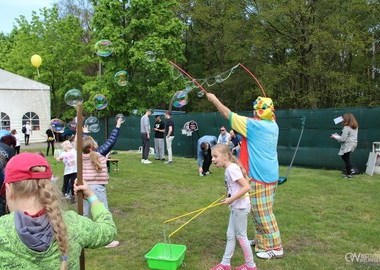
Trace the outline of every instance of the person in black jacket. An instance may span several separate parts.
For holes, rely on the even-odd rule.
[[[0,187],[2,187],[4,179],[4,170],[7,163],[16,153],[16,150],[11,146],[16,144],[15,141],[14,137],[11,135],[6,135],[0,138]],[[5,198],[6,197],[1,194],[3,192],[0,192],[0,216],[6,214],[6,202]]]
[[[55,140],[54,131],[53,133],[52,128],[50,128],[46,130],[47,140],[47,145],[46,156],[50,155],[49,154],[50,146],[52,150],[51,150],[53,157],[54,155],[54,149],[55,151],[54,144]]]

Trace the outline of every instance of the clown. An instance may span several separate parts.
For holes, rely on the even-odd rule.
[[[232,112],[224,105],[219,100],[214,94],[207,93],[207,98],[218,110],[224,118],[229,119],[232,128],[241,134],[243,138],[240,156],[241,165],[245,168],[251,180],[251,187],[254,192],[252,199],[252,211],[254,219],[255,229],[255,239],[254,241],[256,254],[258,258],[267,259],[282,257],[284,254],[279,230],[276,219],[273,213],[273,205],[279,177],[279,169],[277,153],[277,147],[279,131],[278,125],[275,121],[274,106],[272,100],[266,97],[258,97],[253,103],[253,118],[242,116]]]

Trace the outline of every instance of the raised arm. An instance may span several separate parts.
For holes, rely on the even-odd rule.
[[[221,114],[224,118],[228,119],[230,112],[231,112],[230,109],[220,102],[218,98],[213,94],[211,93],[207,93],[207,97],[210,102],[213,103],[216,108]]]

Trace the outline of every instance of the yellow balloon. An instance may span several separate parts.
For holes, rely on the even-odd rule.
[[[31,63],[34,67],[38,68],[41,64],[42,62],[42,57],[41,59],[40,55],[36,54],[32,56],[31,59]]]

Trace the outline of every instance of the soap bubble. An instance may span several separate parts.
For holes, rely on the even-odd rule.
[[[188,96],[186,92],[184,91],[178,91],[175,95],[172,103],[174,107],[179,108],[183,107],[184,106],[188,103]]]
[[[137,116],[139,112],[138,113],[138,109],[132,109],[131,114],[131,115],[136,116]]]
[[[202,90],[198,92],[197,95],[199,98],[205,97],[203,96],[205,95],[204,90],[203,92]]]
[[[88,130],[93,133],[95,133],[99,132],[100,128],[100,124],[98,118],[94,117],[95,116],[90,116],[85,120],[84,125],[87,126]]]
[[[115,120],[118,121],[119,117],[121,119],[121,123],[124,123],[125,121],[125,116],[121,113],[120,113],[115,116]]]
[[[146,51],[146,58],[148,62],[154,62],[156,60],[156,56],[154,52],[152,51]]]
[[[94,101],[95,107],[97,110],[101,110],[106,108],[108,104],[107,98],[105,96],[101,94],[97,94],[96,96],[95,94]]]
[[[113,50],[113,46],[111,41],[107,40],[99,40],[95,45],[95,50],[97,55],[103,57],[107,57],[112,54]]]
[[[61,120],[57,118],[55,118],[51,120],[50,125],[53,131],[58,133],[62,133],[63,132],[65,127],[65,123]]]
[[[128,75],[127,71],[123,70],[116,72],[114,76],[114,81],[120,86],[126,86],[128,82]]]
[[[71,106],[77,106],[78,104],[83,102],[82,94],[80,90],[76,89],[72,89],[68,91],[67,91],[64,97],[64,99],[65,103]]]

